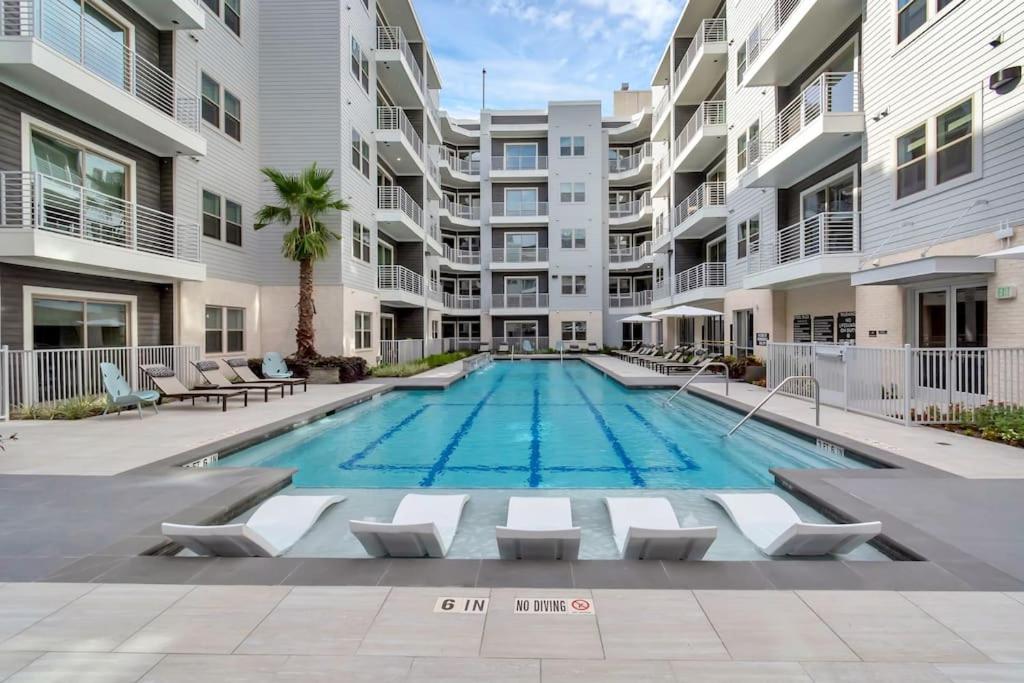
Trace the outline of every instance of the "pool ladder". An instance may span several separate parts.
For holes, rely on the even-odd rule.
[[[808,381],[812,381],[814,388],[815,414],[815,425],[820,427],[820,383],[815,377],[807,375],[794,375],[786,378],[777,386],[730,430],[726,436],[730,436],[740,428],[744,424],[756,413],[775,395],[790,382],[795,380]]]
[[[699,376],[706,370],[712,367],[720,367],[724,369],[724,374],[726,382],[725,389],[726,396],[729,396],[729,368],[725,363],[719,362],[711,362],[703,364],[698,371],[692,376],[675,392],[662,404],[667,407],[675,397],[681,393]]]

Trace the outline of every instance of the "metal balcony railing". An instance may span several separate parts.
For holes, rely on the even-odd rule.
[[[421,227],[423,226],[423,213],[422,209],[403,188],[395,186],[384,186],[378,188],[378,210],[399,210]]]
[[[491,160],[491,167],[492,171],[539,171],[548,169],[548,156],[493,156]]]
[[[446,197],[442,199],[440,208],[454,218],[458,218],[466,220],[480,220],[480,209],[479,205],[466,205],[455,203]]]
[[[497,202],[492,204],[492,216],[497,217],[543,217],[548,215],[548,202],[522,203],[505,203]]]
[[[682,202],[674,208],[672,218],[672,225],[677,227],[699,210],[711,207],[724,207],[726,200],[726,182],[705,182],[697,188]]]
[[[747,65],[752,64],[760,55],[765,47],[774,37],[802,0],[771,0],[768,9],[754,25],[746,40]]]
[[[546,308],[549,304],[549,293],[525,293],[521,294],[492,294],[492,309],[506,308],[511,309]]]
[[[609,252],[609,262],[613,264],[638,261],[652,255],[652,241],[647,241],[635,247],[611,249]]]
[[[399,130],[403,136],[413,149],[418,157],[425,159],[422,139],[401,107],[385,106],[378,106],[377,111],[377,129],[382,130]]]
[[[383,265],[378,267],[378,288],[382,290],[397,290],[421,296],[424,292],[424,278],[419,274],[401,265]]]
[[[860,212],[829,212],[815,215],[763,237],[758,245],[752,247],[747,259],[748,272],[756,272],[824,255],[853,254],[860,252]]]
[[[609,294],[609,308],[615,309],[622,308],[641,308],[650,306],[653,300],[654,292],[651,290],[645,290],[631,293],[617,293]]]
[[[448,293],[444,293],[443,298],[443,304],[445,308],[456,310],[477,310],[481,308],[481,299],[480,295],[463,295]]]
[[[692,267],[675,275],[673,292],[678,294],[705,287],[726,287],[726,264],[721,262],[705,262]]]
[[[174,216],[91,189],[41,174],[16,172],[0,172],[0,229],[22,228],[43,230],[85,241],[120,247],[132,251],[194,262],[201,261],[201,230],[197,223],[180,220]]]
[[[540,263],[548,261],[548,248],[536,247],[508,247],[504,248],[496,248],[492,249],[492,254],[491,261],[497,263]]]
[[[117,39],[101,30],[89,20],[78,4],[59,0],[14,0],[0,3],[0,39],[23,37],[35,39],[114,86],[130,94],[191,130],[199,131],[199,99],[195,90],[184,85]]]
[[[463,250],[455,249],[448,245],[444,245],[444,253],[443,257],[451,263],[465,265],[479,265],[481,256],[480,251],[476,250]]]
[[[677,137],[673,146],[673,150],[676,155],[681,155],[689,143],[696,138],[705,126],[726,124],[726,103],[723,99],[713,101],[706,101],[700,104],[694,114]]]
[[[468,175],[478,176],[480,173],[480,164],[479,159],[460,157],[455,151],[442,147],[438,149],[438,153],[441,163],[446,164],[453,171]]]
[[[722,18],[703,19],[695,36],[688,47],[682,59],[673,72],[673,90],[677,89],[696,59],[698,51],[708,43],[725,43],[727,39],[726,20]]]
[[[634,200],[627,202],[609,204],[609,219],[627,219],[640,216],[643,212],[651,207],[651,197],[650,192],[644,192],[639,199]]]
[[[377,30],[377,50],[398,50],[413,75],[413,79],[418,85],[425,99],[427,91],[425,77],[413,50],[405,37],[402,27],[382,26],[378,25]]]
[[[652,143],[648,142],[628,156],[621,157],[609,158],[609,173],[623,173],[635,170],[641,166],[644,162],[649,161],[652,157]]]
[[[667,88],[665,93],[659,100],[654,110],[653,119],[656,122],[660,120],[662,116],[666,114],[671,100],[671,93]]]

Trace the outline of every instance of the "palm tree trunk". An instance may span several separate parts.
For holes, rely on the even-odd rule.
[[[313,322],[314,318],[313,279],[313,263],[311,259],[302,259],[299,264],[299,299],[298,324],[296,330],[296,357],[302,359],[314,358],[318,355],[315,349],[314,329]]]

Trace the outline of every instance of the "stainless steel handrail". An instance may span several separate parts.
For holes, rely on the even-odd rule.
[[[720,367],[724,369],[724,375],[726,380],[725,391],[726,396],[728,396],[729,390],[729,367],[725,363],[719,362],[710,362],[702,365],[698,371],[691,377],[675,392],[663,403],[663,406],[668,406],[673,399],[681,393],[699,376],[706,370],[712,367]]]
[[[815,407],[815,425],[820,427],[820,383],[815,377],[806,375],[800,376],[790,376],[786,378],[777,386],[760,402],[731,429],[726,436],[730,436],[740,428],[745,423],[764,405],[789,382],[795,380],[810,380],[814,385],[815,389],[814,393]]]

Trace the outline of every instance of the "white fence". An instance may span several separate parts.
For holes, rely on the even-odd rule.
[[[100,371],[100,363],[107,362],[115,364],[134,389],[153,389],[150,380],[139,369],[140,365],[161,363],[171,368],[186,386],[192,386],[198,382],[197,373],[191,363],[200,359],[198,346],[152,346],[82,349],[40,350],[10,350],[5,347],[0,354],[0,377],[3,381],[0,397],[0,417],[7,418],[12,408],[54,402],[103,394],[105,390]]]
[[[823,344],[789,344],[769,343],[766,357],[768,389],[774,388],[790,375],[811,375],[819,381],[821,388],[821,401],[825,404],[906,424],[947,423],[967,418],[973,409],[986,406],[1024,406],[1024,348],[916,348],[909,345],[895,348],[870,348],[847,345]],[[794,396],[811,397],[811,387],[797,382],[782,391]]]
[[[425,339],[381,340],[379,365],[393,365],[418,361],[428,356],[453,352],[459,350],[476,350],[480,344],[480,339],[462,338],[444,338],[442,339]]]

